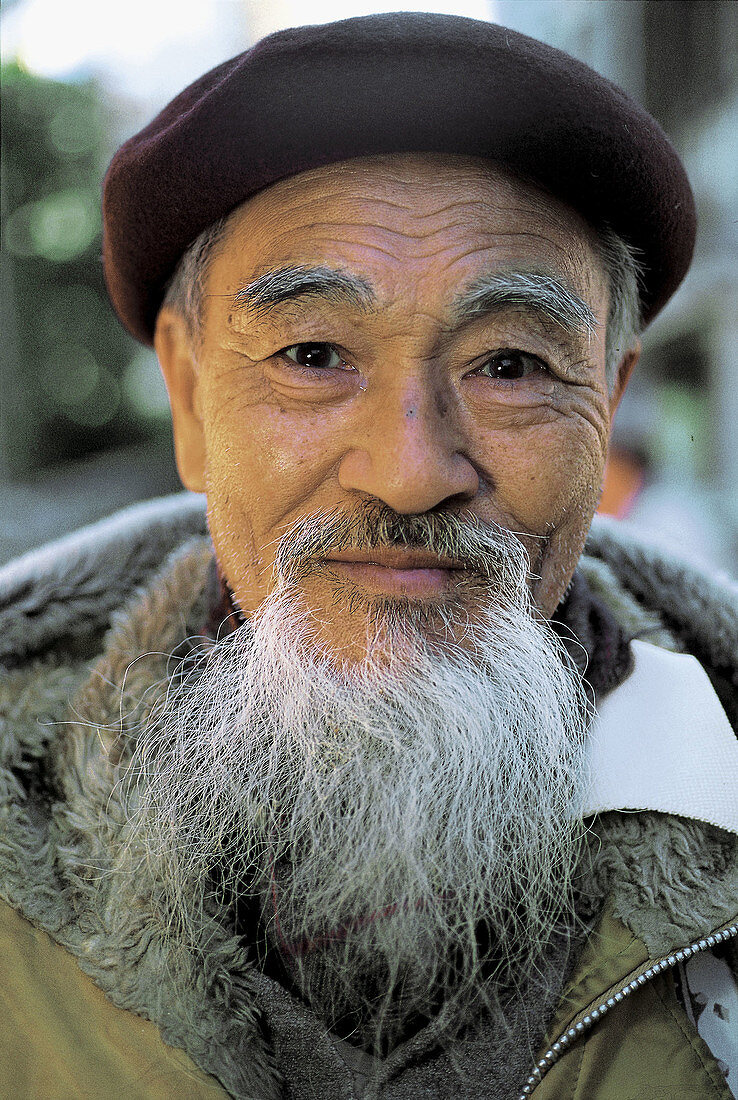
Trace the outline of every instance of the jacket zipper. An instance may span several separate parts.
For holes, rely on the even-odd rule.
[[[517,1099],[527,1100],[548,1072],[564,1054],[575,1040],[579,1038],[610,1010],[639,988],[663,972],[699,953],[713,947],[738,935],[738,923],[733,923],[655,962],[647,962],[640,968],[632,972],[624,982],[604,1000],[595,1007],[590,1006],[576,1017],[569,1028],[561,1034],[537,1063]]]

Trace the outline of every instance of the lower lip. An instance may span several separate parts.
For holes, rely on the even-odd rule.
[[[453,585],[456,571],[448,569],[426,568],[398,569],[369,563],[330,560],[326,562],[330,569],[346,579],[365,587],[386,593],[417,596],[437,595],[449,590]]]

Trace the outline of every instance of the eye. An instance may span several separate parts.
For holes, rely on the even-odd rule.
[[[344,368],[348,366],[337,351],[331,344],[323,342],[306,343],[296,344],[285,349],[279,354],[301,367],[317,369],[329,369]]]
[[[547,372],[548,368],[542,361],[535,356],[518,350],[503,350],[496,353],[472,373],[476,375],[504,381],[515,381],[536,373]]]

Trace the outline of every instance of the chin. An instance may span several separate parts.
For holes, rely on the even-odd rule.
[[[308,612],[312,644],[321,655],[343,667],[352,668],[369,663],[375,666],[398,662],[421,650],[436,654],[456,648],[467,649],[469,628],[481,619],[481,608],[489,605],[489,592],[483,604],[479,595],[454,593],[435,598],[369,592],[356,586],[333,586],[328,590],[313,581],[304,588],[304,601]]]

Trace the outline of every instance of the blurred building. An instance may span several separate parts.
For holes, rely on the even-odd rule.
[[[118,70],[105,69],[100,53],[61,81],[29,73],[29,65],[3,70],[3,370],[0,385],[0,561],[128,502],[177,488],[164,389],[153,356],[124,335],[106,305],[99,260],[98,186],[110,153],[189,80],[276,26],[339,17],[380,5],[303,2],[257,0],[217,4],[217,0],[133,0],[131,12],[84,0],[8,0],[6,22],[27,7],[38,11],[42,26],[62,10],[66,17],[43,48],[54,64],[62,51],[60,35],[75,23],[71,9],[89,3],[93,19],[116,18],[132,35],[117,34]],[[700,226],[695,264],[683,287],[647,333],[642,362],[616,417],[615,444],[623,461],[607,491],[608,507],[702,558],[738,573],[738,213],[738,4],[730,0],[472,0],[466,5],[429,3],[396,6],[437,8],[492,19],[565,49],[626,88],[661,122],[685,161],[697,198]],[[144,55],[134,10],[143,4],[150,32]],[[154,33],[153,16],[162,24],[160,40]],[[131,91],[145,89],[145,102]]]
[[[498,0],[498,21],[567,50],[628,90],[661,123],[684,160],[697,200],[699,227],[695,261],[683,285],[645,335],[643,357],[616,417],[613,441],[624,461],[620,469],[624,494],[614,510],[683,550],[738,574],[738,5],[732,0],[580,0],[562,4],[541,0]]]
[[[246,5],[218,0],[133,0],[115,7],[92,0],[5,0],[2,16],[2,278],[0,364],[0,562],[134,501],[178,490],[166,393],[153,351],[141,347],[121,328],[108,303],[102,276],[100,202],[102,178],[112,153],[178,91],[204,71],[251,44]]]

